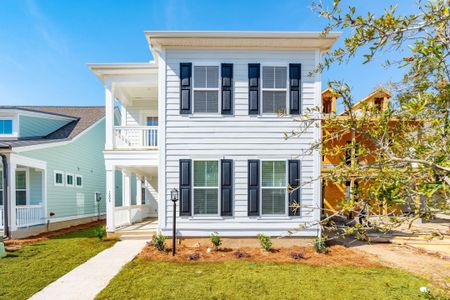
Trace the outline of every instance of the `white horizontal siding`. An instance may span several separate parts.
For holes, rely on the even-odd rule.
[[[240,50],[229,51],[219,50],[167,50],[166,53],[165,120],[165,174],[161,174],[166,180],[165,197],[167,202],[165,218],[160,224],[168,224],[173,212],[173,207],[170,201],[170,190],[179,186],[179,159],[187,158],[194,159],[234,159],[234,206],[233,217],[221,218],[179,218],[178,227],[182,233],[204,235],[211,231],[218,231],[226,235],[254,235],[259,232],[283,234],[303,223],[315,221],[312,209],[303,208],[300,218],[263,218],[247,216],[247,163],[249,159],[289,159],[296,158],[301,160],[301,179],[305,184],[301,190],[301,200],[303,205],[311,207],[320,205],[320,192],[314,190],[316,185],[310,183],[314,176],[315,156],[306,151],[311,144],[319,138],[317,130],[311,129],[299,138],[284,139],[285,134],[300,127],[294,117],[256,116],[248,116],[248,63],[255,63],[277,65],[287,65],[291,63],[302,63],[302,89],[301,98],[303,111],[316,105],[318,96],[316,78],[308,77],[308,73],[312,71],[315,65],[315,51],[272,51]],[[222,116],[180,115],[179,110],[180,93],[179,68],[180,62],[217,65],[221,63],[232,63],[234,67],[233,89],[234,116]],[[305,231],[304,235],[317,235],[317,229]]]

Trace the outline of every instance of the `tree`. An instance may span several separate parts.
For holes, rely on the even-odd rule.
[[[361,56],[366,64],[372,63],[373,59],[387,51],[396,53],[396,61],[386,61],[385,68],[400,68],[404,75],[400,82],[392,83],[390,89],[395,93],[386,109],[381,110],[374,105],[362,104],[356,109],[349,85],[343,82],[329,82],[330,88],[340,96],[345,112],[342,116],[322,114],[320,108],[313,109],[298,119],[302,129],[287,134],[287,138],[302,135],[305,128],[321,121],[324,139],[312,145],[311,150],[319,150],[323,156],[349,156],[320,178],[325,182],[350,183],[351,197],[342,200],[340,209],[331,213],[320,225],[330,225],[330,220],[337,216],[360,217],[355,226],[345,227],[344,233],[356,233],[363,237],[368,229],[387,230],[408,221],[430,215],[435,212],[449,209],[450,165],[450,70],[449,66],[450,28],[450,1],[443,0],[429,1],[417,1],[417,14],[405,15],[397,14],[397,7],[389,6],[379,17],[371,13],[362,15],[355,6],[345,7],[340,0],[335,0],[330,9],[321,2],[315,2],[312,9],[329,21],[323,32],[324,36],[331,31],[350,31],[350,35],[344,40],[343,46],[325,55],[323,61],[314,72],[325,71],[335,64],[342,64]],[[336,142],[350,136],[349,143]],[[332,221],[331,228],[336,229]]]

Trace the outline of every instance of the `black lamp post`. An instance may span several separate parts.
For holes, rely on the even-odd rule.
[[[178,190],[175,188],[171,190],[171,200],[173,203],[174,204],[173,209],[173,225],[172,244],[172,255],[175,256],[176,252],[176,203],[178,200]]]

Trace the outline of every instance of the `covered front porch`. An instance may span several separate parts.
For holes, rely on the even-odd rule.
[[[117,165],[107,168],[107,228],[107,232],[115,232],[134,224],[149,220],[157,220],[158,212],[158,176],[157,167],[145,166],[124,166]]]
[[[10,233],[28,227],[45,224],[46,219],[46,199],[47,191],[46,187],[47,179],[47,167],[45,162],[29,158],[12,153],[4,154],[6,157],[6,168],[0,163],[0,230],[4,230],[7,221]]]

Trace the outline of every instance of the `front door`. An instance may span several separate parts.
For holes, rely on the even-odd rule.
[[[158,145],[157,138],[157,129],[150,129],[148,133],[148,139],[150,146],[156,146]],[[146,125],[148,126],[157,127],[158,125],[158,117],[147,117],[146,121]]]

